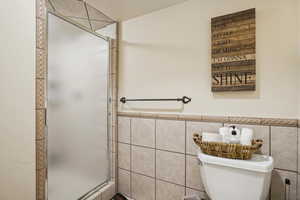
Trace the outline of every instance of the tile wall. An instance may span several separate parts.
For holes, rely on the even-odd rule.
[[[45,102],[46,93],[45,89],[46,85],[47,58],[47,17],[46,0],[36,0],[36,72],[35,76],[36,80],[36,200],[44,200],[46,195],[46,183],[45,181],[47,176],[46,155],[46,142],[45,119],[45,113],[46,109]]]
[[[201,181],[200,173],[196,155],[197,148],[192,139],[193,132],[218,132],[219,128],[227,124],[223,122],[208,122],[192,121],[180,119],[163,119],[160,117],[146,116],[118,116],[118,191],[136,200],[182,200],[183,195],[197,194],[203,199],[208,199]],[[271,192],[270,198],[273,200],[293,200],[297,199],[297,186],[299,168],[298,159],[300,155],[298,151],[298,131],[297,127],[285,127],[266,125],[259,125],[239,124],[238,127],[249,127],[255,130],[255,138],[260,138],[264,140],[264,145],[261,151],[265,154],[274,156],[275,162],[275,168],[272,175]],[[290,179],[290,185],[285,185],[285,179]]]

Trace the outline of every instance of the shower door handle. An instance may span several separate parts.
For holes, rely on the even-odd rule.
[[[46,128],[47,125],[47,109],[45,109],[44,112],[44,121],[45,119],[44,124]]]

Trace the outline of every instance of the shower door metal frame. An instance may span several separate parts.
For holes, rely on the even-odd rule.
[[[89,33],[101,39],[105,40],[108,44],[108,48],[109,54],[108,52],[107,77],[107,134],[107,158],[108,164],[107,175],[107,179],[77,199],[82,200],[88,199],[92,195],[99,191],[103,187],[108,184],[108,182],[112,179],[111,168],[111,163],[110,148],[111,150],[110,138],[111,134],[108,134],[113,130],[111,129],[112,123],[112,93],[110,89],[112,86],[110,85],[111,81],[110,71],[111,64],[110,57],[110,53],[109,49],[111,48],[111,43],[109,37],[102,36],[101,34],[94,32],[83,26],[75,21],[64,16],[56,12],[51,11],[47,10],[46,16],[47,30],[47,34],[49,29],[48,17],[50,14],[61,19],[67,23],[69,23],[80,29]],[[45,89],[45,136],[46,146],[45,144],[46,152],[46,176],[45,181],[46,193],[45,191],[46,199],[48,200],[48,129],[47,120],[48,98],[48,55],[47,57],[47,68],[45,78],[45,86],[44,91]],[[48,33],[47,36],[47,50],[49,45],[48,40]]]

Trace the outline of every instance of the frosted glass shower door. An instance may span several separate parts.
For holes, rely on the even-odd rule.
[[[108,56],[109,50],[108,42],[69,23],[49,13],[48,22],[48,52],[47,109],[48,154],[48,200],[74,200],[78,199],[87,193],[108,180],[109,175],[108,136],[107,137],[108,127],[107,117],[108,109]]]

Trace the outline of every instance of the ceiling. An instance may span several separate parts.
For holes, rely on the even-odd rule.
[[[185,1],[187,0],[84,0],[88,3],[93,6],[107,15],[111,18],[118,21],[124,21],[132,18],[150,13],[154,11],[159,10]]]

